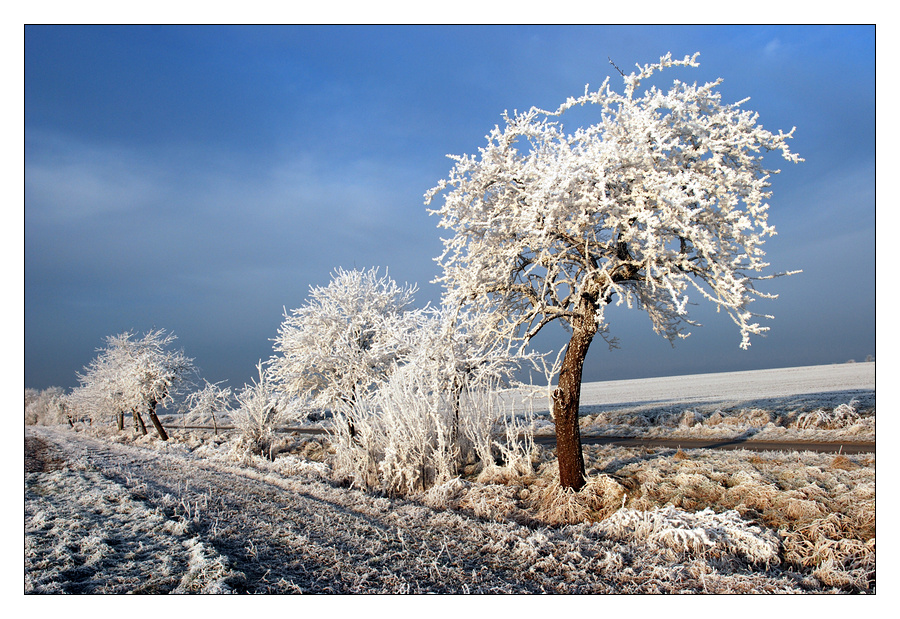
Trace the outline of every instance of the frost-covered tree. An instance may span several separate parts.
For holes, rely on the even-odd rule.
[[[69,413],[65,391],[59,387],[54,386],[43,390],[25,389],[25,413],[26,425],[54,425],[67,422],[72,425],[73,421]]]
[[[415,314],[420,320],[414,343],[399,366],[373,390],[350,405],[341,406],[336,411],[337,422],[331,428],[335,450],[334,471],[364,486],[378,486],[389,493],[408,493],[442,483],[457,475],[464,464],[479,464],[483,475],[499,471],[530,472],[531,442],[528,423],[517,419],[511,398],[503,399],[503,389],[513,383],[513,372],[524,361],[487,330],[481,319],[487,316],[459,315],[454,311],[427,310]],[[495,464],[496,455],[502,460],[503,468]]]
[[[131,332],[106,337],[106,347],[98,349],[99,354],[85,369],[84,373],[78,375],[80,386],[73,391],[69,400],[78,410],[86,412],[92,417],[110,418],[116,416],[121,430],[124,413],[131,412],[136,428],[146,435],[146,430],[141,413],[147,412],[160,437],[166,441],[168,437],[156,414],[157,405],[172,401],[174,393],[180,388],[190,384],[190,377],[194,370],[192,360],[181,351],[169,350],[170,345],[178,338],[162,329],[150,331],[140,338]]]
[[[200,389],[189,394],[185,400],[183,412],[193,420],[203,423],[212,422],[216,434],[218,434],[217,417],[227,413],[231,410],[231,406],[233,399],[232,388],[220,386],[220,383],[210,383],[204,379],[204,386]]]
[[[278,426],[292,420],[295,416],[295,408],[292,399],[279,390],[272,381],[270,373],[261,361],[257,366],[259,380],[246,385],[236,394],[237,408],[231,412],[232,419],[240,432],[243,445],[251,451],[272,459],[275,454],[275,433]]]
[[[673,61],[670,54],[624,77],[624,93],[614,92],[607,79],[598,90],[568,100],[553,112],[534,108],[524,113],[504,114],[505,128],[494,127],[478,155],[450,156],[456,162],[449,175],[426,194],[426,205],[442,193],[444,204],[431,213],[441,215],[440,226],[454,231],[440,257],[446,304],[470,305],[474,311],[492,313],[504,321],[504,336],[526,343],[548,323],[561,320],[572,332],[552,397],[561,485],[577,489],[585,483],[578,419],[582,365],[594,335],[606,336],[605,308],[611,301],[647,311],[655,331],[672,341],[687,334],[689,292],[695,292],[729,314],[740,330],[742,349],[750,345],[749,336],[766,331],[748,305],[757,297],[772,297],[756,290],[755,281],[766,278],[763,242],[776,231],[767,222],[770,171],[762,165],[766,151],[779,151],[787,161],[801,161],[786,145],[793,132],[773,134],[757,124],[757,114],[740,109],[743,101],[725,105],[716,89],[722,80],[697,86],[676,81],[666,93],[653,87],[638,95],[640,83],[666,67],[697,66],[696,56]],[[557,119],[574,107],[587,105],[596,110],[596,123],[567,134]]]
[[[287,313],[274,341],[275,357],[271,360],[270,371],[272,379],[289,395],[308,402],[312,407],[333,409],[341,405],[351,405],[373,391],[389,374],[411,347],[419,320],[416,311],[411,308],[416,287],[399,285],[386,274],[379,277],[377,267],[366,271],[338,269],[326,287],[311,287],[309,299],[306,304]]]

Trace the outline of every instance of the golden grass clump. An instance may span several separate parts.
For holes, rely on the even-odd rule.
[[[859,467],[855,464],[844,454],[840,454],[835,456],[831,463],[831,468],[837,469],[848,470],[852,470]]]
[[[782,532],[785,560],[796,565],[815,568],[812,574],[827,586],[859,590],[870,590],[875,584],[875,537],[865,541],[853,537],[854,527],[852,519],[838,513],[831,513],[794,530]]]
[[[623,506],[626,495],[626,489],[609,475],[596,475],[588,478],[584,486],[578,491],[560,486],[557,475],[548,481],[543,479],[536,483],[528,498],[529,506],[536,511],[536,519],[549,525],[572,524],[605,519]]]

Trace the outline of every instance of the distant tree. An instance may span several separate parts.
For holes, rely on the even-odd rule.
[[[275,433],[278,426],[292,420],[296,413],[293,399],[277,388],[264,364],[260,361],[257,365],[259,380],[246,385],[236,393],[237,407],[231,413],[231,417],[241,434],[241,440],[250,451],[273,459],[275,454]]]
[[[93,417],[116,417],[120,430],[123,426],[123,417],[126,412],[131,412],[136,428],[146,435],[146,430],[141,413],[147,412],[160,437],[166,441],[168,437],[156,414],[157,405],[172,400],[176,390],[191,383],[189,378],[194,371],[192,359],[186,357],[182,351],[172,351],[167,348],[175,341],[176,336],[161,329],[151,331],[139,338],[131,331],[106,338],[107,346],[98,350],[99,354],[85,369],[84,374],[78,374],[80,386],[73,391],[69,400],[77,409],[87,412]]]
[[[204,379],[204,386],[200,389],[189,394],[185,399],[184,413],[194,419],[198,419],[204,423],[208,420],[212,421],[216,435],[218,434],[217,419],[217,414],[228,413],[231,409],[233,395],[230,387],[223,387],[218,383],[210,383]]]
[[[274,349],[277,354],[271,361],[270,370],[271,379],[289,395],[308,402],[312,407],[331,408],[346,405],[352,409],[356,401],[372,392],[390,373],[412,346],[419,318],[411,307],[416,286],[399,286],[387,274],[379,278],[377,267],[366,271],[348,271],[338,268],[327,287],[311,287],[308,303],[287,313],[274,341]]]
[[[69,414],[65,392],[62,388],[54,386],[43,390],[25,389],[25,413],[26,425],[55,425],[67,422],[71,425],[73,421]]]
[[[571,332],[553,398],[561,486],[578,489],[585,483],[578,417],[583,363],[594,335],[607,336],[605,308],[612,300],[647,311],[655,331],[674,342],[692,322],[688,315],[688,291],[693,290],[729,314],[740,330],[742,348],[748,348],[750,335],[765,331],[748,307],[754,297],[773,297],[757,291],[754,285],[768,265],[763,259],[763,239],[776,233],[767,221],[768,178],[775,171],[763,169],[763,153],[778,150],[787,161],[801,161],[786,145],[793,132],[772,134],[756,124],[757,115],[734,104],[722,104],[717,81],[699,86],[676,81],[667,93],[652,87],[641,96],[635,94],[642,81],[671,66],[698,66],[696,56],[677,61],[670,54],[624,77],[624,94],[613,92],[607,79],[598,90],[566,101],[555,112],[532,108],[525,113],[504,114],[505,128],[494,127],[478,156],[450,156],[456,162],[449,175],[426,194],[426,205],[443,193],[440,226],[453,231],[440,258],[446,305],[462,305],[497,316],[504,337],[521,340],[523,346],[546,325],[559,319]],[[598,122],[567,134],[555,119],[575,106],[596,105]]]

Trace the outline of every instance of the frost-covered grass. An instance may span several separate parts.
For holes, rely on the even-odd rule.
[[[424,592],[554,591],[559,592],[770,592],[875,591],[875,458],[866,455],[627,448],[585,445],[588,485],[578,494],[558,487],[553,450],[537,449],[531,475],[495,468],[489,476],[480,470],[401,498],[343,486],[332,477],[330,465],[334,452],[326,437],[285,437],[274,460],[248,452],[235,437],[173,430],[171,442],[119,433],[114,443],[97,428],[83,431],[45,430],[73,445],[101,439],[111,452],[101,467],[89,450],[64,472],[28,474],[26,484],[26,557],[30,591],[126,591],[153,583],[157,590],[239,591]],[[325,575],[311,576],[274,565],[302,565],[307,552],[331,556]],[[207,475],[231,477],[222,488],[202,481]],[[251,531],[265,521],[279,533]],[[312,497],[317,506],[310,508],[292,503]],[[141,557],[156,581],[132,557]]]
[[[118,483],[96,470],[76,462],[55,471],[25,473],[25,593],[222,593],[231,590],[225,581],[232,573],[226,560],[190,530],[190,509],[184,499],[169,495],[154,503],[147,499],[145,485]]]
[[[579,493],[559,487],[554,451],[536,445],[528,467],[475,460],[452,477],[393,497],[377,489],[350,487],[335,466],[337,451],[328,436],[277,434],[266,458],[248,449],[237,434],[171,429],[171,441],[80,424],[26,430],[56,446],[52,461],[65,463],[59,469],[26,473],[26,592],[220,591],[277,592],[619,592],[875,592],[875,455],[697,450],[584,445],[587,484]],[[729,432],[764,437],[780,432],[821,441],[868,436],[858,426],[874,430],[874,391],[843,389],[761,399],[694,402],[621,402],[584,414],[583,429],[620,427],[628,434]]]
[[[648,407],[618,408],[584,407],[580,422],[583,435],[604,435],[667,438],[732,439],[767,441],[835,441],[874,442],[876,432],[875,401],[874,393],[841,392],[834,394],[825,394],[797,397],[787,402],[768,399],[728,404],[665,405]],[[545,416],[535,429],[538,434],[553,433],[552,423]]]

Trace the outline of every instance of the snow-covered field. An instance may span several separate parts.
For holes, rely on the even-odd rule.
[[[582,404],[588,406],[642,406],[650,404],[668,404],[727,403],[789,398],[794,396],[875,390],[875,362],[867,362],[734,372],[586,383],[582,387]]]
[[[741,438],[745,440],[848,440],[871,443],[875,438],[875,362],[868,362],[750,371],[587,383],[582,386],[581,419],[582,434],[626,435],[652,437],[703,438]],[[536,431],[540,434],[553,433],[553,427],[545,399],[534,401]],[[835,413],[847,412],[852,404],[852,416],[830,424]]]
[[[454,592],[776,592],[875,591],[875,456],[809,453],[652,449],[599,446],[584,447],[589,483],[579,494],[561,492],[554,484],[554,453],[540,448],[531,474],[457,479],[412,496],[394,497],[343,486],[329,475],[329,445],[323,437],[286,437],[274,462],[240,452],[233,437],[173,429],[170,442],[101,429],[30,426],[26,428],[25,541],[25,592],[119,593],[124,592]],[[743,424],[756,418],[747,410],[764,410],[772,423],[787,411],[815,422],[839,419],[853,427],[868,419],[874,436],[874,363],[763,372],[585,385],[587,427],[594,427],[596,414],[613,414],[661,421],[689,410],[700,431],[718,412],[720,419],[710,427]],[[841,432],[822,422],[816,433]],[[852,415],[840,408],[855,399]],[[751,381],[743,392],[733,387]]]

